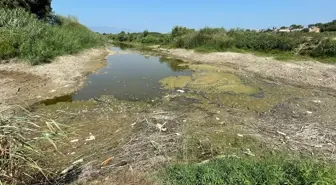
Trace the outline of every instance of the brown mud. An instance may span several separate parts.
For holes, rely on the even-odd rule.
[[[14,106],[18,105],[26,107],[40,101],[73,93],[84,85],[87,75],[101,68],[106,63],[104,59],[108,54],[113,52],[103,49],[95,49],[87,50],[76,55],[72,55],[59,57],[49,64],[45,64],[36,66],[32,66],[24,62],[14,63],[0,64],[0,112],[7,110],[11,110]]]

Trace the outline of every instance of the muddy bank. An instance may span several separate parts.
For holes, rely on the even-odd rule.
[[[8,109],[14,105],[28,106],[39,101],[72,93],[80,88],[85,84],[86,75],[102,67],[106,64],[105,58],[109,53],[113,55],[113,52],[103,48],[99,49],[93,49],[87,50],[75,55],[62,56],[55,59],[52,63],[35,66],[32,66],[24,62],[16,63],[0,64],[0,112],[4,110]]]
[[[158,49],[154,49],[175,57],[193,62],[209,64],[217,66],[229,66],[237,69],[255,73],[267,78],[276,78],[297,85],[313,86],[326,88],[330,88],[336,91],[336,66],[332,64],[325,64],[314,61],[295,61],[285,62],[276,60],[271,57],[259,57],[251,54],[247,54],[228,52],[200,53],[198,53],[192,50],[178,49],[164,49],[160,48]]]

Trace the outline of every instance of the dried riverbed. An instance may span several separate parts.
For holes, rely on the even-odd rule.
[[[57,154],[52,147],[48,148],[47,161],[46,167],[60,170],[58,180],[72,181],[65,177],[70,168],[80,169],[81,173],[71,174],[72,179],[83,182],[100,177],[105,177],[102,181],[110,181],[106,176],[116,175],[120,172],[145,173],[150,173],[168,163],[177,162],[198,162],[218,156],[226,155],[262,157],[266,153],[283,153],[311,155],[317,158],[335,161],[336,133],[334,122],[336,116],[333,111],[336,107],[336,93],[332,90],[333,84],[304,83],[292,76],[286,77],[285,73],[277,74],[274,70],[272,75],[251,70],[253,60],[248,60],[251,55],[239,54],[233,59],[224,57],[228,54],[213,54],[223,57],[215,62],[206,58],[212,54],[197,54],[197,59],[187,51],[183,56],[186,62],[177,64],[184,69],[192,70],[192,74],[167,75],[156,82],[162,85],[162,94],[158,94],[153,101],[130,101],[114,97],[113,92],[87,101],[62,102],[46,106],[42,104],[34,107],[34,114],[49,118],[65,125],[64,130],[68,136],[60,139],[58,151],[63,155]],[[162,51],[166,57],[174,57],[183,58],[173,50]],[[250,67],[241,68],[244,61],[235,63],[238,56],[246,61],[246,65],[252,63]],[[282,69],[296,64],[281,62],[275,64],[283,63]],[[321,69],[334,67],[319,64]],[[269,65],[264,58],[265,63],[259,62],[258,65]],[[305,71],[313,70],[302,65]],[[318,74],[323,72],[314,72]],[[305,78],[316,79],[311,77]]]

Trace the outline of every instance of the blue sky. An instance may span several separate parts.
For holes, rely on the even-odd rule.
[[[57,14],[66,15],[73,15],[79,18],[80,22],[91,28],[101,31],[109,32],[114,30],[119,31],[123,29],[127,29],[127,31],[142,31],[146,29],[152,31],[165,32],[169,32],[173,26],[178,25],[186,26],[192,28],[210,27],[243,28],[257,29],[294,24],[292,23],[305,25],[318,22],[328,22],[336,18],[336,0],[168,0],[72,0],[52,0],[53,9]]]

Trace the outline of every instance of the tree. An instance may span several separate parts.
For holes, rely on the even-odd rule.
[[[127,41],[127,36],[125,32],[123,31],[119,33],[117,37],[118,39],[118,41],[122,42]]]
[[[304,27],[302,25],[298,25],[294,24],[290,26],[290,29],[303,29]]]
[[[194,31],[195,30],[191,29],[185,27],[179,26],[175,26],[172,30],[172,34],[173,38],[188,34],[189,33]]]
[[[144,30],[143,35],[143,37],[147,37],[149,33],[148,30]]]
[[[53,0],[0,0],[0,7],[15,8],[23,8],[32,13],[37,15],[38,18],[42,19],[47,17],[52,13],[51,2]]]

